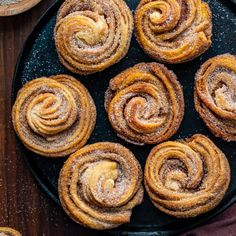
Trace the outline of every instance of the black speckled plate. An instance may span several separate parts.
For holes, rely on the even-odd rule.
[[[184,88],[185,102],[185,115],[181,126],[176,135],[171,138],[172,140],[188,137],[196,133],[201,133],[208,136],[221,148],[228,158],[232,171],[232,180],[228,191],[220,205],[210,212],[193,219],[187,219],[183,220],[174,218],[162,213],[152,205],[147,194],[143,203],[134,209],[131,222],[110,232],[119,235],[148,235],[163,235],[177,233],[204,223],[215,216],[220,213],[232,204],[236,199],[236,152],[235,143],[231,142],[227,143],[220,139],[214,137],[208,130],[194,109],[193,98],[194,77],[195,73],[202,63],[211,57],[228,52],[236,55],[236,15],[232,7],[230,8],[224,2],[217,0],[208,0],[213,13],[213,43],[211,48],[201,56],[191,62],[179,65],[168,65],[167,67],[175,72]],[[12,103],[14,102],[17,92],[22,86],[26,82],[38,77],[45,76],[49,76],[62,73],[72,74],[62,66],[58,59],[54,44],[53,35],[56,14],[62,2],[63,1],[59,0],[56,4],[49,9],[36,26],[26,42],[18,61],[13,82]],[[122,61],[103,72],[85,77],[71,74],[78,79],[87,87],[95,101],[98,115],[95,129],[89,141],[91,143],[102,141],[108,141],[117,142],[128,147],[136,156],[143,167],[149,152],[153,146],[147,145],[142,147],[133,145],[125,142],[116,136],[109,123],[103,106],[104,98],[104,93],[108,85],[110,79],[125,69],[139,62],[149,62],[153,60],[146,56],[133,37],[130,49],[128,54]],[[28,165],[38,182],[53,200],[59,203],[57,188],[58,175],[65,159],[51,159],[40,157],[33,153],[27,150],[18,141],[21,152],[23,152]],[[135,9],[139,1],[137,0],[126,0],[131,9]],[[82,226],[78,225],[78,229]]]

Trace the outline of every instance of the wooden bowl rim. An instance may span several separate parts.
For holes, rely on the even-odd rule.
[[[11,4],[4,5],[0,6],[0,16],[7,16],[16,15],[26,11],[30,9],[39,3],[42,0],[21,0],[20,2]]]

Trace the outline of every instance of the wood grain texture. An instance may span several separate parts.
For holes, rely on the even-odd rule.
[[[24,161],[23,156],[16,147],[15,142],[15,135],[12,127],[10,115],[11,111],[11,85],[16,61],[21,48],[26,38],[39,18],[45,11],[55,0],[44,0],[31,10],[20,15],[9,17],[0,17],[0,226],[5,226],[12,227],[18,230],[25,236],[72,236],[81,235],[79,236],[108,235],[105,233],[99,233],[96,231],[91,231],[79,226],[70,220],[59,206],[54,203],[38,186],[36,182],[33,178]],[[214,220],[215,224],[221,227],[229,228],[231,225],[223,225],[223,221],[222,217],[228,217],[227,210],[223,215]],[[211,232],[216,235],[214,230]],[[235,225],[236,219],[232,225]],[[236,213],[236,206],[234,206],[235,210]]]

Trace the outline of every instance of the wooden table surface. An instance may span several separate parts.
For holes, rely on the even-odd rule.
[[[28,169],[22,157],[21,153],[17,152],[15,144],[15,136],[10,119],[11,107],[11,103],[10,99],[12,78],[17,57],[26,38],[41,15],[56,0],[45,0],[29,11],[18,16],[6,17],[0,18],[0,226],[7,226],[12,227],[18,230],[25,236],[60,236],[87,235],[91,236],[96,235],[105,235],[105,233],[98,234],[98,232],[85,230],[83,227],[79,227],[67,217],[65,213],[39,188]],[[223,215],[227,215],[227,212]]]

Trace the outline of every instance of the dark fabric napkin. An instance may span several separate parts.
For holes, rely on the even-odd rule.
[[[235,204],[230,207],[230,208],[226,210],[221,214],[204,225],[181,234],[181,236],[230,236],[236,236],[236,204]]]

